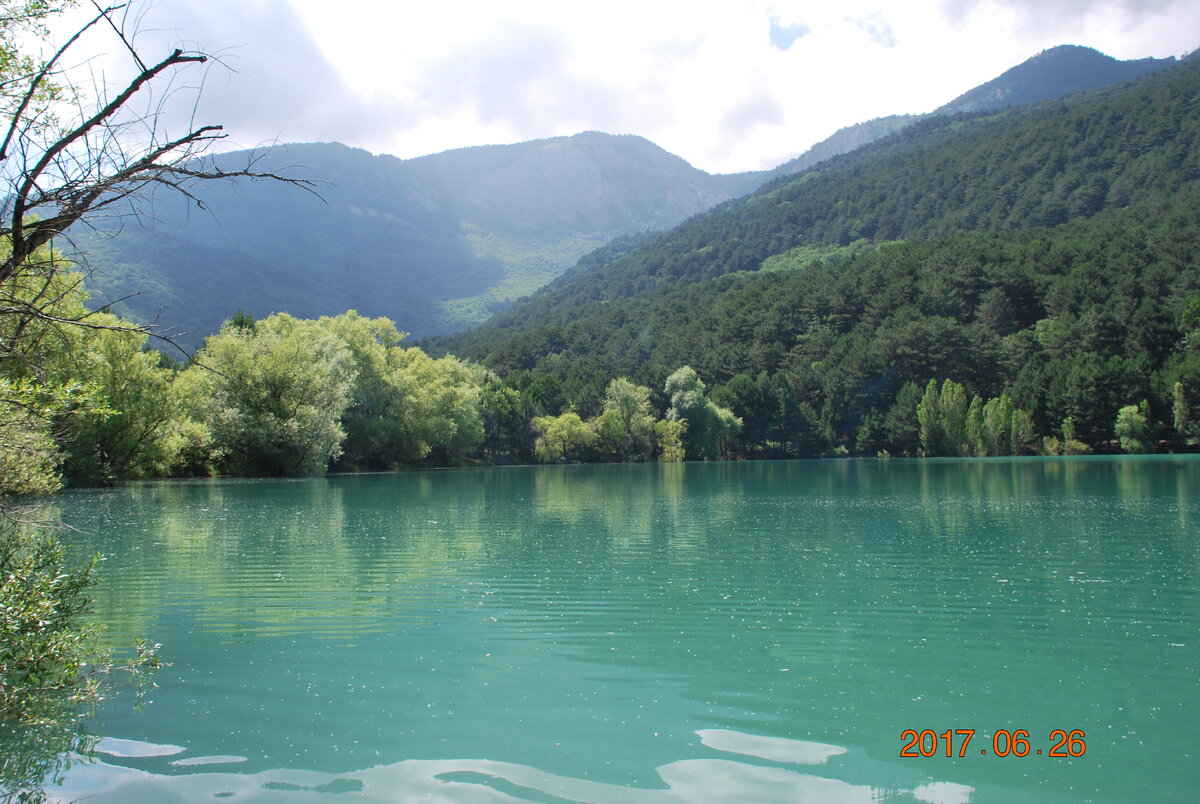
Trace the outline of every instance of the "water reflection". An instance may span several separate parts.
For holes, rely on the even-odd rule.
[[[773,761],[806,765],[821,765],[830,758],[847,752],[846,748],[813,742],[750,734],[724,729],[703,729],[696,732],[703,745],[718,750],[751,756]]]
[[[44,800],[43,787],[62,783],[79,758],[90,755],[97,739],[88,733],[81,719],[69,704],[65,704],[53,712],[41,711],[32,723],[0,723],[0,800],[7,802],[38,802]]]
[[[714,750],[747,755],[763,761],[755,764],[724,758],[685,759],[657,767],[658,786],[631,787],[557,775],[528,766],[485,760],[408,760],[341,774],[276,769],[253,774],[216,773],[171,775],[150,763],[137,769],[98,762],[77,768],[55,792],[55,799],[66,801],[85,794],[89,802],[121,802],[234,798],[238,801],[304,801],[338,793],[353,801],[428,801],[469,802],[522,800],[544,802],[724,802],[773,801],[801,804],[871,804],[912,799],[929,804],[971,804],[973,788],[948,782],[923,782],[904,790],[848,782],[790,768],[785,765],[819,765],[849,750],[841,747],[712,729],[700,735],[704,744]],[[134,753],[141,757],[174,756],[173,748],[148,745]],[[236,758],[199,758],[172,761],[173,766],[191,766]],[[119,756],[130,756],[124,746]],[[104,744],[97,751],[107,753]]]
[[[280,482],[220,482],[142,485],[116,492],[75,495],[77,527],[106,536],[106,574],[119,574],[136,564],[140,569],[135,582],[101,585],[96,603],[115,638],[152,632],[164,596],[202,601],[205,627],[242,632],[280,634],[316,630],[335,636],[349,619],[359,626],[412,591],[511,552],[572,548],[582,561],[641,560],[646,554],[667,552],[674,563],[703,565],[711,548],[787,530],[810,552],[855,550],[863,539],[877,540],[881,522],[898,552],[939,552],[945,539],[980,539],[1028,514],[1053,513],[1053,533],[1031,516],[1022,537],[1035,540],[1090,539],[1116,497],[1126,516],[1144,520],[1152,509],[1173,508],[1177,532],[1189,532],[1197,526],[1191,513],[1198,475],[1195,462],[1166,466],[1144,462],[1097,462],[1079,458],[1059,461],[851,461],[702,466],[563,467]],[[1089,540],[1088,560],[1102,561],[1110,540]],[[737,552],[728,559],[774,562],[781,556]],[[337,598],[336,608],[317,603]]]

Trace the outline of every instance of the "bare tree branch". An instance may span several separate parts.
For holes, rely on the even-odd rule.
[[[107,9],[101,9],[99,4],[95,0],[91,0],[92,4],[101,14],[124,45],[140,69],[145,72],[147,67],[135,49],[126,37],[123,30],[112,19],[110,13],[124,6],[114,7]]]
[[[0,232],[9,250],[0,263],[0,284],[17,274],[37,250],[90,214],[124,201],[134,201],[151,186],[166,186],[203,208],[203,202],[187,188],[190,183],[216,179],[278,180],[314,192],[315,182],[253,169],[254,158],[243,169],[231,170],[201,164],[197,155],[225,136],[220,125],[193,125],[185,135],[163,141],[159,137],[159,121],[166,103],[175,91],[168,79],[164,93],[145,113],[126,120],[119,119],[135,96],[185,66],[208,63],[208,55],[176,49],[157,63],[148,67],[112,16],[127,4],[104,7],[91,0],[99,13],[70,38],[30,80],[0,144],[0,165],[9,162],[8,174],[13,186],[4,201],[6,220]],[[90,112],[80,107],[77,123],[51,133],[42,143],[38,136],[41,121],[29,113],[35,98],[83,33],[103,22],[113,29],[140,69],[122,90]],[[142,145],[129,136],[136,127],[144,128]],[[19,159],[18,169],[12,170],[12,159]]]

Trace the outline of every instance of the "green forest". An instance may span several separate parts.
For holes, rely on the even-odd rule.
[[[1002,114],[929,119],[864,149],[767,186],[647,241],[625,241],[593,255],[591,264],[472,332],[426,342],[428,347],[482,362],[537,406],[595,414],[608,377],[621,376],[657,389],[677,366],[690,365],[710,384],[712,397],[744,421],[728,457],[981,454],[980,446],[921,439],[915,412],[930,381],[961,383],[970,403],[1005,397],[1033,423],[1030,437],[1007,448],[1012,454],[1055,452],[1067,441],[1098,450],[1192,448],[1195,442],[1197,273],[1195,213],[1200,172],[1200,120],[1196,107],[1200,70],[1194,61],[1137,82]],[[1146,431],[1122,444],[1115,428],[1118,414],[1131,405]]]
[[[476,330],[411,346],[393,321],[354,313],[305,321],[280,312],[258,321],[240,312],[182,365],[149,348],[146,332],[105,312],[89,312],[83,274],[63,272],[63,258],[47,247],[4,287],[5,297],[50,313],[38,319],[6,318],[4,338],[21,344],[23,359],[3,362],[4,383],[14,399],[50,387],[45,416],[22,419],[28,444],[3,458],[9,487],[108,483],[128,478],[210,475],[290,475],[484,463],[844,456],[936,456],[1193,449],[1200,375],[1200,280],[1195,270],[1200,192],[1200,118],[1195,112],[1200,70],[1194,63],[1072,99],[987,116],[934,118],[706,213],[665,234],[625,238],[595,252],[545,290]],[[61,327],[64,320],[87,320],[89,327]]]

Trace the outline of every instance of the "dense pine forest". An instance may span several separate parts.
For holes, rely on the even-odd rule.
[[[1034,429],[1008,452],[1034,452],[1063,439],[1064,419],[1075,440],[1099,449],[1114,449],[1116,415],[1130,405],[1147,419],[1140,443],[1165,442],[1181,449],[1194,440],[1193,413],[1197,388],[1196,312],[1200,305],[1195,214],[1200,163],[1199,66],[1193,62],[1137,82],[1037,107],[981,117],[935,118],[696,218],[650,242],[594,254],[594,268],[568,277],[475,331],[429,344],[487,364],[536,409],[574,408],[584,416],[598,411],[606,378],[623,375],[658,389],[675,366],[690,364],[712,385],[712,396],[744,420],[732,454],[754,456],[975,453],[979,446],[921,443],[916,408],[930,380],[958,382],[982,401],[1003,396],[1030,417]]]

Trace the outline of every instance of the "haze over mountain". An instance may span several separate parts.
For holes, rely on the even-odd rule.
[[[267,153],[256,167],[320,181],[316,195],[272,183],[242,184],[212,183],[199,188],[205,211],[170,197],[156,198],[151,220],[127,224],[113,240],[79,232],[76,237],[97,270],[90,282],[101,302],[124,298],[117,308],[139,321],[155,321],[184,346],[195,346],[239,308],[259,317],[280,310],[307,318],[354,308],[367,316],[387,316],[415,335],[452,332],[482,322],[495,311],[557,278],[583,255],[617,237],[668,228],[719,203],[747,194],[767,179],[793,173],[912,125],[920,116],[894,116],[844,129],[773,172],[710,176],[642,138],[593,132],[510,145],[467,148],[404,161],[331,143],[279,145]],[[1045,52],[937,111],[946,114],[1055,97],[1165,66],[1173,59],[1120,62],[1086,48],[1061,47]],[[221,164],[242,165],[248,153],[222,154]]]
[[[587,132],[576,136],[452,151],[405,161],[332,143],[279,145],[265,154],[255,168],[318,181],[314,194],[271,182],[248,184],[212,182],[198,188],[203,211],[177,197],[155,197],[151,219],[126,223],[119,236],[107,240],[84,232],[77,238],[97,272],[90,283],[103,301],[133,295],[119,306],[140,321],[157,321],[192,346],[240,307],[259,317],[278,310],[309,317],[355,308],[366,315],[392,317],[413,333],[446,332],[482,321],[495,308],[544,284],[581,256],[617,236],[644,229],[662,229],[758,185],[760,175],[710,176],[640,137]],[[251,154],[239,152],[218,156],[218,165],[244,165]]]

